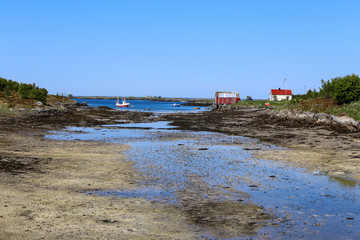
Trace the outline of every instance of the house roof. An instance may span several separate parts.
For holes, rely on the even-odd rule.
[[[292,95],[292,90],[288,90],[282,89],[278,90],[280,89],[271,89],[271,95]]]

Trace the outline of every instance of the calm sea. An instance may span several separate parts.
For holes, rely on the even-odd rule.
[[[208,109],[208,107],[196,106],[187,106],[173,107],[174,103],[178,104],[182,104],[184,102],[158,102],[146,100],[126,100],[130,103],[130,107],[122,108],[124,107],[116,107],[115,102],[117,100],[99,99],[73,99],[80,103],[86,102],[89,106],[94,107],[104,106],[116,109],[124,110],[137,111],[146,111],[162,113],[181,112],[181,111],[185,112],[196,111],[203,111]]]

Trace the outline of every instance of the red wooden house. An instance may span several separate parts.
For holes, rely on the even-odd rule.
[[[215,100],[216,104],[232,104],[236,103],[240,101],[239,93],[237,92],[221,92],[219,91],[215,93]]]

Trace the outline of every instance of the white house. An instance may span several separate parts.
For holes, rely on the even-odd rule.
[[[275,101],[287,100],[291,100],[292,98],[292,90],[288,90],[282,89],[278,88],[280,89],[271,89],[270,98],[270,100]]]

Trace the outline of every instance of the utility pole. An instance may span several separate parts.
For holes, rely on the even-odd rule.
[[[283,82],[284,87],[283,85],[285,92],[286,95],[286,77],[283,81]]]

